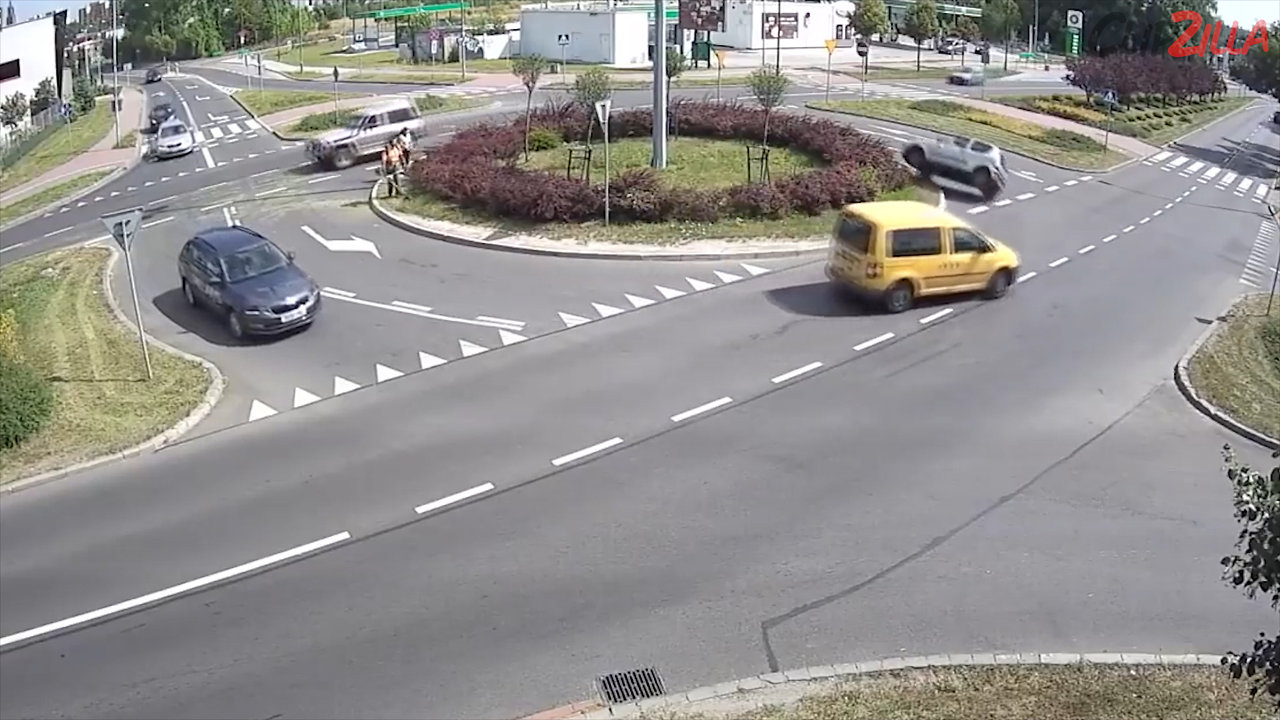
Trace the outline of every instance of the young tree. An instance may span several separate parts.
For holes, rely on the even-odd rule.
[[[1019,6],[1016,0],[984,0],[982,7],[982,15],[979,21],[979,26],[983,37],[989,41],[996,41],[1002,45],[1004,52],[1004,70],[1008,71],[1008,44],[1013,28],[1019,24],[1021,19],[1021,14]]]
[[[590,145],[593,128],[597,121],[595,109],[596,103],[611,97],[613,91],[611,78],[602,67],[592,67],[576,76],[572,92],[574,100],[585,108],[588,116],[588,126],[586,136],[586,144]]]
[[[764,110],[764,123],[762,145],[767,147],[769,124],[772,111],[781,104],[789,83],[788,78],[782,73],[780,68],[770,66],[757,69],[750,74],[747,79],[747,84],[756,100]]]
[[[1269,599],[1271,607],[1280,611],[1280,464],[1264,474],[1240,463],[1229,446],[1224,446],[1223,452],[1227,476],[1232,485],[1236,518],[1242,527],[1236,541],[1236,554],[1222,558],[1225,578],[1230,585],[1241,589],[1251,600],[1260,592]],[[1251,651],[1229,654],[1222,659],[1234,678],[1246,677],[1252,680],[1251,696],[1263,692],[1270,696],[1280,711],[1280,632],[1269,638],[1265,630],[1254,643]],[[1276,451],[1271,457],[1280,459],[1280,451]]]
[[[532,98],[538,82],[543,74],[547,69],[549,64],[546,58],[537,54],[526,56],[520,56],[512,60],[512,73],[519,78],[527,92],[525,120],[524,155],[527,162],[530,153],[529,140]]]
[[[58,102],[57,93],[53,78],[49,77],[39,82],[33,98],[30,104],[30,109],[33,115],[42,112]]]
[[[977,24],[973,19],[967,16],[960,16],[954,24],[956,35],[967,42],[972,42],[981,37],[981,32]]]
[[[674,48],[667,48],[665,61],[666,81],[666,93],[668,98],[670,97],[671,85],[673,81],[683,74],[687,67],[687,61],[681,50]]]
[[[858,4],[852,16],[851,20],[856,31],[865,38],[869,39],[870,35],[887,33],[889,29],[889,24],[887,8],[883,0],[865,0]]]
[[[937,8],[933,0],[918,0],[911,8],[904,17],[903,32],[912,37],[917,47],[917,71],[920,70],[922,44],[927,39],[935,37],[939,28],[937,16]]]
[[[0,124],[14,128],[24,121],[28,112],[28,100],[22,92],[16,92],[6,97],[0,107]]]

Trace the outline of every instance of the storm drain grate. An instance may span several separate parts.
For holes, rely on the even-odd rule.
[[[664,695],[665,691],[662,679],[656,668],[650,667],[608,674],[597,677],[596,682],[597,689],[604,702],[609,705],[632,702]]]

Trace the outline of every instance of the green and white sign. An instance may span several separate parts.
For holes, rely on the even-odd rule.
[[[1067,28],[1065,31],[1065,55],[1072,57],[1078,57],[1081,53],[1081,39],[1080,30],[1073,28]]]

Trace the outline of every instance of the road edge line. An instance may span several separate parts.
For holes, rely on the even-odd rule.
[[[164,431],[128,449],[109,453],[68,466],[12,481],[0,486],[0,497],[27,489],[114,461],[121,460],[141,454],[149,450],[158,450],[183,436],[209,415],[221,398],[226,386],[226,377],[215,364],[206,359],[174,347],[146,332],[148,343],[176,356],[196,362],[203,366],[209,378],[210,382],[200,402],[186,416]],[[137,333],[137,325],[123,313],[111,290],[111,279],[122,252],[110,245],[104,245],[112,254],[102,274],[102,285],[104,297],[116,319],[132,331]]]

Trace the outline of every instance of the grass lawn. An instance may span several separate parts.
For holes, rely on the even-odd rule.
[[[39,256],[10,264],[0,269],[0,311],[14,309],[17,319],[20,357],[55,386],[53,415],[44,427],[18,447],[0,451],[0,483],[126,449],[162,432],[188,414],[200,401],[210,381],[201,365],[153,348],[150,354],[155,376],[148,382],[136,334],[116,321],[103,296],[102,274],[110,252],[100,248],[84,248]]]
[[[1252,102],[1251,98],[1234,97],[1202,102],[1198,101],[1166,106],[1158,99],[1136,101],[1109,118],[1105,108],[1089,104],[1083,96],[1054,95],[1050,96],[991,96],[992,101],[1031,111],[1060,117],[1101,129],[1107,128],[1109,121],[1112,132],[1138,138],[1155,145],[1161,145],[1198,129]]]
[[[346,126],[361,113],[355,109],[347,109],[335,112],[331,111],[307,115],[284,130],[285,134],[292,138],[309,138],[329,130]],[[423,116],[463,110],[485,105],[484,101],[473,98],[428,95],[414,98],[419,111]]]
[[[658,713],[664,718],[732,718],[739,720],[952,720],[959,718],[991,720],[1200,720],[1208,718],[1231,718],[1235,720],[1258,720],[1275,717],[1262,699],[1250,700],[1245,683],[1231,680],[1221,667],[1132,667],[1103,665],[965,667],[877,674],[846,683],[829,692],[812,695],[793,705],[768,707],[746,713],[686,714]]]
[[[396,72],[360,73],[347,75],[342,78],[342,82],[395,83],[401,83],[439,85],[456,85],[464,82],[460,72],[449,74],[438,72],[407,72]],[[474,79],[475,75],[468,64],[467,80]]]
[[[232,96],[257,117],[262,117],[286,110],[334,101],[335,96],[333,92],[313,91],[254,90],[236,93]],[[337,99],[361,97],[361,95],[348,93],[337,93]]]
[[[271,58],[281,62],[297,64],[301,55],[303,65],[307,67],[371,68],[395,68],[413,71],[450,73],[462,71],[460,63],[413,64],[400,61],[397,50],[381,50],[358,53],[347,53],[343,51],[348,41],[343,40],[306,45],[300,51],[296,48],[289,50],[279,49]],[[510,59],[491,60],[477,59],[466,62],[468,72],[483,73],[509,73],[511,69]]]
[[[120,141],[115,144],[115,149],[135,148],[137,141],[137,131],[134,130],[121,137]]]
[[[6,202],[0,209],[0,226],[65,198],[78,191],[91,186],[114,171],[108,169],[88,172],[65,181],[50,186],[12,202]]]
[[[112,116],[109,103],[100,100],[93,110],[79,118],[68,127],[62,128],[41,142],[11,165],[0,169],[0,192],[5,192],[34,179],[46,172],[87,151],[106,136],[112,127]]]
[[[1280,301],[1273,306],[1270,317],[1264,315],[1268,297],[1264,294],[1254,294],[1241,299],[1229,313],[1228,318],[1198,350],[1189,363],[1190,381],[1201,397],[1239,421],[1274,438],[1280,438]]]
[[[1005,150],[1070,168],[1082,170],[1104,170],[1127,160],[1126,156],[1111,150],[1104,151],[1099,142],[1079,134],[1045,127],[948,101],[936,100],[876,100],[872,101],[840,101],[807,103],[813,109],[875,118],[945,133],[972,137],[992,143]]]

